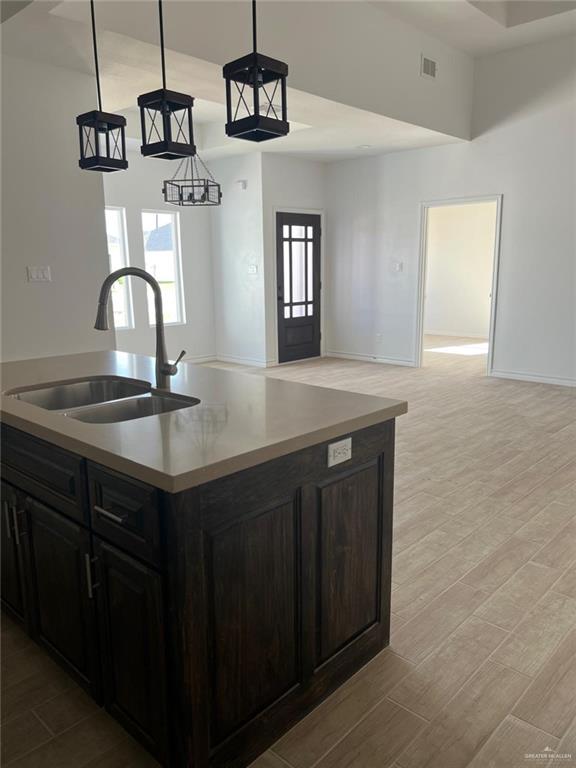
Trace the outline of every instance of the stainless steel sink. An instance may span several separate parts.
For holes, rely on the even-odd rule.
[[[146,381],[114,376],[97,376],[88,378],[64,381],[32,388],[23,388],[11,390],[3,393],[14,398],[86,423],[103,424],[127,421],[192,407],[200,402],[197,398],[180,395],[153,389],[150,383]]]
[[[122,422],[165,413],[192,407],[200,403],[200,399],[168,393],[164,394],[156,391],[146,395],[78,409],[64,412],[66,416],[87,423],[102,424]]]
[[[34,388],[14,390],[4,393],[12,397],[51,411],[64,411],[74,408],[112,401],[144,394],[151,391],[151,384],[145,381],[113,376],[101,376],[84,379],[74,380],[61,382]]]

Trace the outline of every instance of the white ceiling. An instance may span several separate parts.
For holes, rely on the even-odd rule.
[[[289,136],[259,145],[227,139],[224,134],[224,91],[220,65],[168,50],[167,55],[172,89],[189,92],[191,82],[196,100],[194,112],[198,129],[198,144],[208,156],[253,151],[267,151],[299,155],[322,160],[328,160],[450,143],[458,140],[444,134],[289,88],[291,131]],[[540,0],[531,0],[530,8],[525,8],[526,0],[394,0],[387,2],[371,1],[375,5],[458,48],[473,54],[480,54],[576,31],[576,9],[559,13],[565,5],[557,0],[548,0],[551,16],[522,23],[523,15],[542,15],[546,10]],[[2,24],[2,45],[5,53],[88,73],[93,71],[88,2],[47,0],[36,0],[32,4],[21,3],[21,9]],[[110,111],[121,111],[128,116],[128,135],[138,137],[138,118],[133,106],[137,95],[158,87],[159,50],[157,44],[116,32],[100,30],[99,39],[105,108]],[[77,111],[91,108],[89,104],[82,104]],[[509,2],[518,3],[513,13]],[[108,9],[101,6],[101,16]]]
[[[476,2],[464,0],[371,0],[374,5],[458,49],[475,56],[480,56],[576,33],[576,3],[571,0],[480,0]]]
[[[166,51],[171,89],[190,93],[190,83],[194,83],[194,118],[198,127],[196,139],[198,146],[207,157],[258,151],[296,155],[325,161],[457,142],[451,136],[329,100],[291,88],[288,89],[291,131],[288,136],[258,145],[226,138],[224,131],[225,116],[223,80],[221,66],[170,50]],[[2,25],[4,54],[22,56],[91,74],[93,70],[88,3],[74,0],[62,3],[36,0]],[[127,117],[127,136],[136,139],[139,134],[139,117],[134,105],[137,95],[159,87],[159,47],[153,44],[114,32],[100,30],[98,38],[103,94],[106,111],[121,112]],[[89,109],[90,104],[81,104],[78,111]]]

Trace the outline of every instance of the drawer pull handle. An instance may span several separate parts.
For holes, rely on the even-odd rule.
[[[7,538],[10,540],[12,537],[12,528],[10,520],[9,507],[8,502],[4,500],[3,504],[3,508],[4,514],[7,533]]]
[[[18,518],[19,510],[18,511],[15,505],[12,508],[13,524],[15,540],[17,546],[20,547],[20,537],[22,534],[19,527],[19,522]]]
[[[123,515],[118,515],[104,508],[94,504],[94,509],[97,513],[99,515],[117,524],[122,525],[124,524],[128,517],[127,513]]]
[[[92,600],[94,597],[94,590],[99,587],[99,583],[93,583],[92,570],[92,562],[96,563],[96,558],[92,559],[89,553],[84,554],[86,575],[87,584],[87,588],[88,598]]]

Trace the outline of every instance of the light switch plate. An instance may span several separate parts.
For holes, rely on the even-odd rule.
[[[328,467],[331,467],[347,461],[352,458],[352,438],[350,437],[328,445]]]
[[[52,282],[51,270],[50,266],[27,266],[27,282]]]
[[[248,264],[248,274],[255,275],[258,273],[258,265],[254,264],[250,264],[249,266]]]

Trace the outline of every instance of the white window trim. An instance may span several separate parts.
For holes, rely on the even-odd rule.
[[[166,327],[186,325],[186,316],[184,296],[183,281],[182,252],[180,230],[180,211],[170,211],[159,209],[151,209],[145,208],[141,210],[140,221],[144,262],[144,268],[146,264],[146,247],[142,225],[142,213],[148,213],[162,215],[169,215],[173,217],[174,225],[174,243],[176,250],[175,256],[177,313],[180,320],[173,322],[163,322]],[[150,327],[155,327],[156,323],[152,322],[149,313],[148,316],[148,323]],[[148,312],[148,302],[146,302],[146,311]]]
[[[120,213],[123,244],[124,262],[123,266],[126,267],[130,266],[130,255],[128,238],[126,212],[126,208],[122,206],[105,205],[105,210],[116,211]],[[132,291],[132,284],[129,278],[126,282],[128,325],[115,326],[115,330],[132,330],[135,328],[134,307]],[[112,269],[110,262],[109,269]]]

